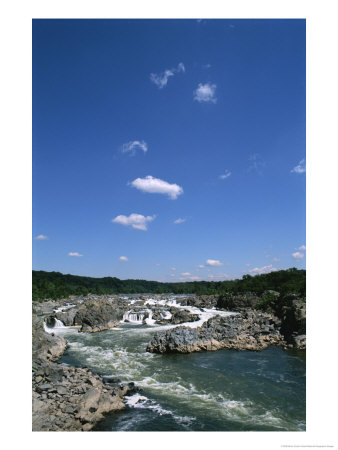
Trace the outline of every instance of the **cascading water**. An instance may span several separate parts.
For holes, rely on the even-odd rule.
[[[44,320],[43,327],[44,325],[44,330],[49,333],[53,333],[55,330],[56,329],[65,328],[65,327],[64,323],[60,320],[56,318],[48,318],[49,324],[45,321]],[[49,326],[50,323],[53,326]]]
[[[137,313],[133,311],[128,311],[123,315],[123,319],[122,322],[129,322],[135,324],[142,324],[143,322],[144,317],[144,313]]]

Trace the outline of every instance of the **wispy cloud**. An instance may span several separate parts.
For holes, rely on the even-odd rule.
[[[126,226],[130,226],[133,228],[145,231],[147,230],[147,223],[150,222],[155,219],[156,215],[150,216],[144,216],[140,214],[133,213],[128,216],[122,215],[117,216],[113,219],[112,220],[113,223],[117,223]]]
[[[299,246],[301,247],[296,248],[296,250],[305,251],[306,250],[306,246],[304,245]]]
[[[262,176],[263,170],[266,166],[266,163],[260,154],[256,153],[249,157],[249,164],[248,171],[251,172],[253,171]]]
[[[267,265],[260,268],[256,267],[256,268],[250,270],[249,272],[255,275],[258,274],[270,273],[271,272],[279,270],[271,265]]]
[[[183,279],[183,277],[178,278],[181,280],[184,281],[190,280],[191,281],[196,281],[200,280],[200,277],[198,276],[189,274],[189,276],[185,275]],[[182,275],[184,275],[183,273]]]
[[[68,255],[74,257],[82,257],[83,255],[77,252],[69,252]]]
[[[132,156],[134,156],[136,152],[137,149],[139,149],[146,153],[148,149],[148,146],[146,142],[142,140],[143,141],[134,140],[136,141],[131,141],[124,144],[123,145],[121,148],[121,152],[124,153],[128,153]]]
[[[48,236],[41,234],[37,236],[33,239],[38,240],[47,240],[49,239]]]
[[[303,258],[304,256],[304,254],[300,252],[296,252],[292,254],[292,256],[295,260],[299,260]]]
[[[185,222],[186,220],[186,218],[179,218],[175,220],[174,223],[175,224],[180,224]]]
[[[276,257],[274,257],[273,259],[272,257],[272,262],[276,262],[280,261],[280,259]]]
[[[225,179],[231,176],[231,172],[230,171],[226,169],[224,174],[220,175],[219,178],[221,179]]]
[[[215,95],[216,91],[216,84],[212,84],[208,83],[204,84],[200,83],[199,84],[197,88],[194,92],[194,100],[195,100],[201,103],[203,102],[212,103],[216,103],[217,99]]]
[[[176,184],[171,184],[167,182],[157,178],[151,176],[147,176],[144,178],[136,178],[133,182],[129,183],[134,187],[144,192],[151,193],[167,194],[173,200],[183,193],[183,188]]]
[[[302,159],[299,163],[299,164],[294,167],[291,171],[291,173],[294,173],[301,174],[306,172],[306,164],[305,159]]]
[[[176,271],[176,267],[172,267],[171,269],[172,271]]]
[[[185,272],[186,273],[181,273],[182,276],[191,276],[191,273]]]
[[[124,261],[124,262],[128,261],[128,258],[125,256],[120,256],[119,259],[120,261]]]
[[[206,261],[206,265],[208,266],[212,266],[215,267],[222,266],[225,264],[223,263],[222,262],[218,260],[209,259]]]
[[[163,72],[159,74],[151,73],[150,76],[150,80],[160,89],[161,89],[167,85],[168,81],[168,79],[176,74],[181,72],[184,73],[185,71],[185,67],[183,63],[179,63],[177,67],[178,68],[167,69]]]
[[[212,274],[208,275],[208,278],[211,279],[222,279],[229,278],[229,275],[225,273],[224,274],[220,274],[214,275]]]
[[[199,270],[200,269],[201,269],[205,267],[204,265],[199,265],[197,266]]]

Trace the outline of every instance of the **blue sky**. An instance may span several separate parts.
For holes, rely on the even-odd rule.
[[[219,280],[292,267],[305,268],[305,20],[33,20],[33,269],[92,276],[116,276],[120,278],[140,278],[166,281]]]

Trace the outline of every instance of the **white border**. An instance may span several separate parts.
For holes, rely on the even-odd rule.
[[[3,197],[2,234],[2,264],[3,284],[2,288],[3,326],[2,385],[3,389],[2,410],[5,416],[4,439],[12,446],[56,449],[78,446],[84,449],[101,446],[144,447],[148,449],[173,446],[202,447],[216,445],[228,449],[274,449],[284,445],[333,445],[336,441],[335,406],[333,396],[336,380],[333,334],[337,292],[334,288],[335,272],[334,256],[337,245],[336,191],[337,149],[336,128],[337,82],[338,78],[336,56],[337,31],[334,1],[326,0],[320,2],[291,0],[277,1],[245,1],[241,0],[222,2],[213,0],[189,2],[174,0],[165,3],[157,1],[131,1],[117,2],[100,0],[90,1],[61,0],[57,1],[23,1],[1,2],[1,27],[2,93],[1,180]],[[31,433],[31,394],[30,377],[31,359],[30,342],[26,337],[30,335],[31,297],[31,107],[31,18],[162,18],[307,18],[307,161],[308,165],[307,204],[308,328],[311,332],[308,338],[308,366],[307,431],[294,433],[261,432],[175,433],[37,433]]]

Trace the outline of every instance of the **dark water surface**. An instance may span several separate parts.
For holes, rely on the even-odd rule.
[[[260,352],[241,352],[224,350],[183,355],[160,355],[147,353],[145,349],[156,327],[141,325],[131,325],[125,323],[114,329],[98,333],[79,333],[73,328],[66,328],[58,332],[64,334],[69,343],[69,347],[61,360],[62,363],[88,367],[99,374],[116,376],[123,382],[134,381],[141,391],[127,398],[127,406],[125,410],[108,415],[95,429],[101,431],[277,431],[305,431],[305,352],[286,351],[273,347]]]

